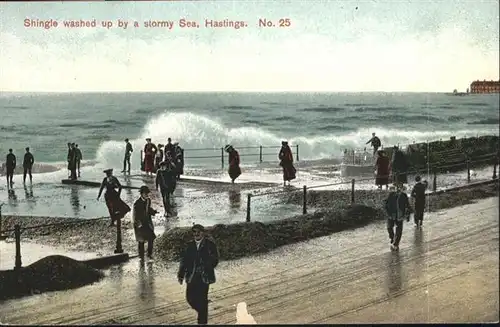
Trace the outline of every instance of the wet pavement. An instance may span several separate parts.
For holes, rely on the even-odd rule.
[[[219,223],[228,223],[244,221],[246,216],[246,197],[249,192],[260,193],[283,191],[280,168],[265,165],[258,167],[243,167],[243,174],[236,185],[231,185],[224,169],[193,169],[186,172],[191,178],[202,179],[210,178],[219,181],[228,182],[227,184],[206,182],[200,183],[180,182],[174,194],[177,217],[170,220],[170,226],[189,226],[196,220],[208,225]],[[62,185],[61,180],[67,177],[65,170],[34,176],[34,184],[24,186],[20,180],[21,176],[15,176],[14,192],[8,192],[5,185],[0,186],[0,203],[5,203],[1,212],[5,215],[93,218],[109,216],[103,197],[100,202],[95,201],[99,189],[75,185]],[[351,189],[351,178],[343,178],[338,175],[324,176],[324,166],[305,166],[300,170],[291,190],[300,192],[303,184],[318,190]],[[280,219],[286,211],[300,213],[300,207],[287,204],[280,204],[271,196],[253,197],[251,209],[253,217],[257,217],[261,221]],[[466,171],[448,174],[439,175],[437,180],[438,190],[466,184]],[[123,185],[137,187],[146,184],[154,190],[154,179],[142,176],[136,171],[129,177],[117,174]],[[100,168],[92,167],[84,167],[81,172],[84,180],[99,181],[103,178]],[[471,182],[491,180],[492,166],[471,172]],[[123,189],[122,197],[130,206],[137,198],[137,190]],[[356,181],[356,189],[376,189],[372,178]],[[155,220],[159,223],[164,221],[163,208],[158,194],[154,194],[154,204],[162,211]],[[318,187],[329,183],[345,183],[342,184]],[[432,184],[432,176],[426,176],[427,180]],[[258,185],[261,183],[275,183],[275,186],[267,184]],[[198,173],[204,177],[192,177]],[[413,176],[409,176],[409,180],[413,181]],[[253,181],[254,185],[248,183]]]
[[[343,232],[280,248],[266,254],[232,261],[221,262],[216,270],[218,281],[211,287],[209,324],[234,324],[236,320],[236,303],[246,302],[250,313],[259,324],[314,323],[377,323],[476,322],[499,321],[499,243],[498,196],[458,208],[426,214],[423,229],[418,229],[406,222],[399,252],[390,252],[385,222],[378,222],[355,230]],[[3,302],[0,308],[0,322],[15,324],[195,324],[195,314],[184,300],[184,288],[175,281],[177,263],[162,264],[158,262],[142,264],[135,258],[128,263],[106,270],[106,278],[98,283],[77,289],[43,294]]]

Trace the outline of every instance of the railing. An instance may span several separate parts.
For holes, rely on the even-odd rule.
[[[467,183],[471,183],[471,168],[482,165],[493,164],[492,180],[498,179],[497,172],[497,167],[499,164],[499,159],[496,153],[494,154],[489,154],[478,157],[473,161],[467,160],[461,163],[452,165],[442,165],[428,166],[427,168],[418,170],[413,169],[401,174],[418,174],[423,172],[432,173],[433,177],[432,184],[432,191],[437,192],[437,171],[448,168],[456,167],[460,166],[466,168]],[[318,185],[309,187],[305,185],[301,189],[292,191],[288,190],[282,190],[256,194],[248,193],[247,196],[246,222],[251,222],[251,208],[252,198],[279,194],[288,195],[299,192],[302,192],[302,214],[307,214],[307,191],[311,189],[351,184],[351,203],[355,203],[355,188],[356,182],[365,181],[374,181],[375,177],[369,177],[371,178],[353,179],[348,182],[341,182]],[[388,176],[378,176],[383,177],[391,178],[394,176],[390,175]]]
[[[213,159],[220,158],[221,168],[224,168],[225,164],[225,159],[226,155],[228,156],[224,150],[224,146],[219,148],[207,148],[185,149],[182,150],[183,153],[184,163],[189,163],[189,159]],[[234,147],[239,153],[239,157],[251,157],[258,158],[259,162],[261,163],[265,162],[264,159],[265,156],[274,156],[274,160],[278,160],[277,159],[278,152],[268,153],[264,153],[265,149],[274,149],[279,150],[282,146],[264,146],[260,145],[260,146],[241,147],[235,146]],[[208,155],[195,156],[187,156],[184,154],[190,152],[206,152]],[[296,161],[299,161],[299,145],[297,144],[292,146],[295,150]],[[245,153],[239,151],[243,150],[256,150],[257,148],[260,152],[250,153]],[[143,160],[143,150],[140,151],[140,162],[144,161]]]
[[[101,217],[103,218],[87,219],[83,219],[76,221],[60,222],[58,223],[44,224],[33,226],[28,226],[24,227],[19,224],[15,224],[13,229],[5,230],[0,230],[0,235],[2,235],[5,239],[9,233],[13,233],[15,240],[15,264],[14,269],[18,270],[22,268],[21,241],[21,236],[23,231],[28,230],[38,229],[50,227],[70,225],[76,225],[81,224],[91,223],[97,220],[109,220],[109,217]],[[123,253],[122,242],[122,236],[121,219],[118,218],[116,226],[117,230],[116,239],[116,247],[114,251],[115,254]],[[1,210],[0,212],[0,228],[1,226]]]

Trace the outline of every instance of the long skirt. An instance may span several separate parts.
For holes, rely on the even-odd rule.
[[[375,180],[375,184],[378,186],[388,185],[390,183],[389,179],[388,172],[384,171],[382,172],[377,172],[376,178]]]
[[[144,160],[144,168],[145,172],[154,172],[154,157],[151,155],[145,155]]]
[[[296,178],[296,170],[293,165],[294,164],[284,164],[282,165],[283,169],[283,180],[286,181],[290,181]]]
[[[107,205],[111,220],[113,222],[124,217],[127,213],[131,211],[131,209],[125,202],[121,200],[117,192],[116,191],[114,192],[106,192],[104,196],[105,198],[106,205]]]
[[[234,180],[240,176],[242,172],[241,171],[241,167],[240,169],[239,165],[231,165],[228,170],[228,173],[231,179]]]

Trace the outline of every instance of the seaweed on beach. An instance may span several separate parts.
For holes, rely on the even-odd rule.
[[[317,211],[311,214],[301,215],[270,222],[253,222],[223,225],[219,224],[207,228],[208,237],[213,239],[217,244],[221,260],[230,260],[254,254],[263,253],[281,246],[298,242],[344,230],[365,225],[373,221],[384,217],[382,210],[362,205],[353,205],[340,210],[331,210]],[[193,239],[189,228],[183,227],[170,229],[156,240],[155,249],[158,256],[165,260],[178,259],[187,242]]]
[[[104,275],[101,271],[97,270],[82,262],[64,256],[57,255],[46,257],[26,267],[16,270],[0,271],[0,300],[51,291],[71,289],[87,285],[95,282],[101,279]]]

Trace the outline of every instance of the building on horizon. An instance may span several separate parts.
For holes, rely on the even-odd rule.
[[[498,81],[492,81],[494,80],[488,81],[485,80],[481,81],[477,80],[473,82],[472,82],[470,86],[470,93],[476,94],[487,93],[500,93],[500,80]]]

